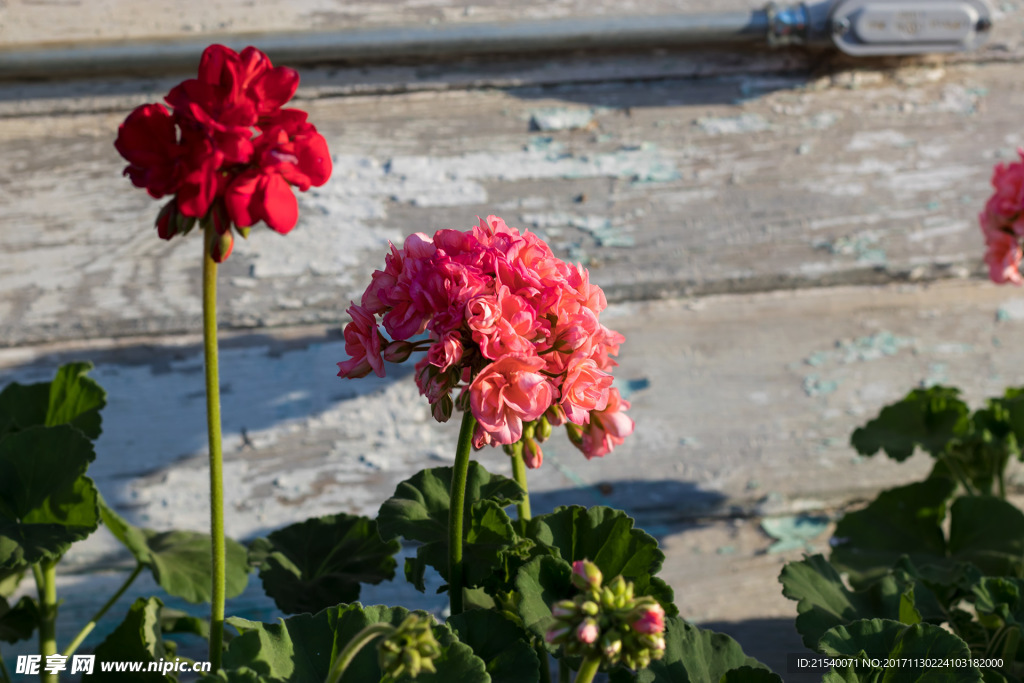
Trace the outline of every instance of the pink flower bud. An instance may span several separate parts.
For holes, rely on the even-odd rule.
[[[663,608],[659,604],[655,604],[643,607],[640,612],[638,617],[632,624],[632,628],[639,633],[648,634],[662,633],[664,629],[664,621],[665,613]]]
[[[211,241],[211,257],[217,263],[221,263],[227,260],[233,248],[234,239],[230,230],[222,234],[218,234],[213,230],[208,237]]]
[[[563,627],[554,628],[548,631],[545,635],[545,640],[550,643],[554,644],[570,632],[570,628],[567,626],[561,626]]]
[[[600,634],[600,630],[595,620],[591,619],[586,619],[577,627],[576,632],[577,638],[581,643],[592,644],[598,640]]]
[[[600,569],[591,561],[585,559],[575,561],[573,564],[571,580],[575,586],[581,590],[586,590],[592,588],[596,588],[600,586],[603,578]]]
[[[176,200],[172,200],[161,208],[156,221],[158,235],[161,239],[168,240],[172,238],[177,233],[178,225],[178,217],[177,204]]]
[[[533,438],[526,438],[523,442],[523,456],[525,465],[529,468],[534,469],[539,468],[543,461],[543,454],[541,448]]]
[[[381,356],[386,361],[394,363],[400,363],[406,361],[410,356],[414,349],[414,345],[407,341],[395,341],[388,344],[382,351]]]

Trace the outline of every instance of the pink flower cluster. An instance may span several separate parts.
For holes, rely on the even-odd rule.
[[[1021,238],[1024,238],[1024,149],[1018,149],[1022,162],[999,164],[994,169],[992,181],[995,191],[979,216],[979,221],[987,246],[985,261],[989,268],[990,278],[997,283],[1011,282],[1018,285],[1024,283],[1019,267],[1022,259]]]
[[[197,220],[208,216],[220,239],[216,241],[213,255],[216,261],[225,261],[233,247],[232,222],[244,236],[248,228],[261,220],[282,235],[292,230],[299,214],[292,186],[302,191],[325,184],[333,168],[325,140],[307,120],[307,112],[282,106],[295,94],[300,76],[292,69],[273,66],[265,54],[251,46],[238,53],[222,45],[210,45],[202,55],[196,79],[188,79],[172,89],[165,99],[171,110],[160,104],[146,104],[135,109],[120,127],[114,146],[129,163],[125,171],[135,186],[145,188],[153,198],[176,195],[162,210],[157,222],[159,236],[166,239],[189,231]]]
[[[353,321],[344,328],[345,348],[351,358],[338,364],[340,377],[361,378],[371,371],[384,377],[384,361],[403,362],[416,350],[428,351],[416,365],[416,380],[421,393],[427,397],[439,422],[449,419],[455,407],[471,410],[479,425],[473,440],[477,449],[486,444],[520,448],[528,467],[540,467],[543,456],[538,444],[549,435],[552,426],[566,425],[570,439],[589,458],[605,455],[632,433],[634,422],[623,413],[630,406],[613,386],[610,372],[624,337],[601,324],[598,317],[607,304],[602,290],[590,282],[587,270],[562,262],[538,236],[507,226],[503,220],[491,215],[469,231],[439,230],[432,238],[420,232],[409,236],[401,249],[392,245],[383,270],[375,271],[360,303],[347,309]],[[426,331],[429,338],[415,343],[408,340]],[[390,339],[380,332],[377,316]]]

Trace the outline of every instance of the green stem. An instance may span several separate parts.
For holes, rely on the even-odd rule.
[[[108,601],[97,611],[86,625],[81,630],[63,652],[63,656],[69,657],[76,651],[79,646],[95,627],[96,624],[124,593],[139,575],[144,567],[140,562],[134,570],[120,587]]]
[[[558,659],[559,671],[559,683],[569,683],[570,675],[570,669],[568,663],[565,659]]]
[[[40,652],[44,663],[48,656],[57,654],[56,623],[58,607],[56,589],[56,570],[57,562],[53,560],[44,560],[33,566],[33,572],[36,580],[40,606],[39,635]],[[41,683],[57,683],[58,679],[56,673],[47,673],[44,668],[40,675]]]
[[[450,610],[452,615],[461,614],[464,604],[463,587],[463,545],[466,484],[476,422],[471,410],[465,410],[463,416],[458,442],[450,493],[449,522],[449,584]]]
[[[535,648],[536,653],[540,661],[540,683],[551,683],[551,673],[549,656],[543,645],[537,644]]]
[[[211,612],[209,658],[213,671],[220,670],[222,655],[226,584],[223,497],[223,468],[217,335],[216,300],[216,287],[217,265],[211,255],[211,245],[216,233],[212,226],[206,226],[203,237],[204,246],[203,263],[203,330],[210,473],[210,495],[212,564]]]
[[[396,631],[395,627],[386,623],[375,623],[365,627],[352,638],[334,661],[324,683],[338,683],[350,663],[362,648],[378,636],[387,636]]]
[[[601,660],[600,655],[592,655],[584,660],[576,677],[575,683],[592,683],[594,677],[600,668]]]
[[[12,683],[11,675],[3,659],[2,654],[0,654],[0,675],[5,683]]]
[[[947,457],[945,460],[950,469],[954,474],[970,496],[977,496],[978,494],[976,490],[971,485],[964,471],[960,467],[955,458],[951,457]]]
[[[520,520],[527,520],[531,519],[531,510],[527,480],[525,463],[521,452],[517,451],[512,457],[512,463],[514,478],[517,483],[521,486],[525,493],[525,500],[521,503],[517,504],[517,512]]]

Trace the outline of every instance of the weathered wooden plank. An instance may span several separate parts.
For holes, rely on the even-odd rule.
[[[335,174],[327,186],[303,196],[301,226],[284,239],[260,227],[248,243],[240,244],[223,270],[222,319],[231,328],[338,321],[382,258],[387,240],[444,227],[469,227],[475,215],[496,214],[547,237],[564,257],[589,262],[594,277],[616,300],[964,274],[977,269],[983,248],[974,218],[989,192],[990,168],[1022,142],[1016,115],[1024,102],[1016,64],[912,66],[889,72],[845,72],[817,79],[764,75],[465,91],[405,93],[386,96],[318,97],[315,87],[301,103],[326,134],[335,156]],[[0,235],[0,345],[59,339],[196,330],[200,242],[193,236],[162,244],[151,226],[159,205],[124,180],[112,140],[126,109],[56,117],[14,116],[0,126],[0,188],[6,228]]]

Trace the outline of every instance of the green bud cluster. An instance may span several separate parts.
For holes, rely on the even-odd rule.
[[[602,668],[609,668],[621,663],[633,670],[645,668],[653,661],[664,656],[665,642],[660,625],[655,630],[648,625],[641,630],[637,628],[644,616],[654,612],[663,616],[664,612],[655,600],[648,596],[635,596],[633,583],[619,576],[605,584],[601,573],[595,564],[585,559],[573,564],[572,582],[581,592],[572,599],[556,602],[551,608],[555,623],[545,636],[549,643],[561,645],[566,656],[601,657]]]
[[[392,634],[378,642],[379,665],[384,675],[380,683],[390,683],[405,676],[415,678],[421,671],[436,672],[433,661],[440,655],[440,646],[433,634],[431,618],[413,613],[408,616],[396,629]]]

